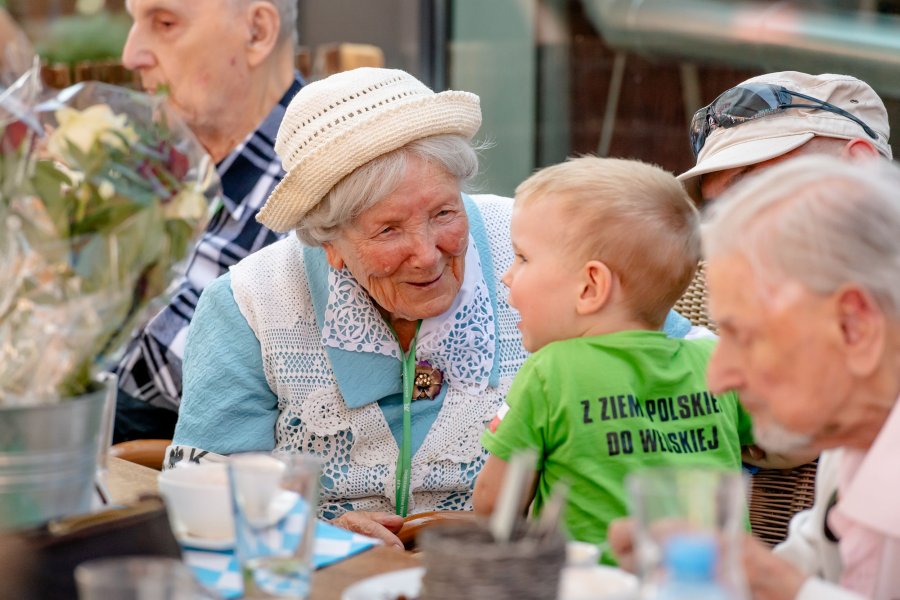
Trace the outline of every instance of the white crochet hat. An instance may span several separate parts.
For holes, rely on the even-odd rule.
[[[258,222],[279,233],[297,228],[305,215],[342,179],[370,161],[418,139],[441,134],[456,134],[471,139],[481,125],[480,101],[477,95],[460,91],[434,92],[411,75],[401,70],[370,68],[360,68],[336,74],[303,87],[289,104],[277,135],[275,147],[287,175],[273,191],[257,216]]]

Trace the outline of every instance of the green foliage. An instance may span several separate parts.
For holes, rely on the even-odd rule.
[[[81,61],[93,61],[120,58],[132,20],[125,14],[113,14],[103,11],[93,15],[73,15],[60,17],[52,23],[45,39],[37,42],[37,53],[51,63],[62,63],[72,65]]]

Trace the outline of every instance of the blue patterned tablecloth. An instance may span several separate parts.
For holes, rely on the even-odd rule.
[[[193,570],[199,581],[205,586],[225,598],[239,598],[243,592],[239,566],[233,549],[218,551],[205,550],[184,545],[183,550],[183,559]],[[314,567],[317,569],[334,563],[372,547],[380,541],[339,528],[319,520],[316,529],[316,537],[314,551]],[[291,536],[289,531],[286,535],[286,543]]]

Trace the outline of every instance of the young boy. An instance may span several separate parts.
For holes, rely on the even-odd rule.
[[[517,188],[510,231],[516,260],[504,276],[511,305],[518,309],[524,346],[532,353],[517,375],[507,395],[507,402],[481,439],[490,455],[476,482],[473,501],[477,512],[488,513],[492,511],[510,455],[523,448],[536,448],[539,457],[533,509],[540,511],[555,483],[562,480],[570,485],[564,523],[571,538],[598,544],[605,541],[609,521],[627,514],[625,475],[642,467],[666,465],[741,469],[741,445],[751,443],[751,422],[733,393],[714,396],[707,389],[705,375],[714,340],[669,339],[660,329],[669,310],[690,284],[700,257],[699,215],[678,181],[660,168],[635,161],[583,157],[538,171]]]

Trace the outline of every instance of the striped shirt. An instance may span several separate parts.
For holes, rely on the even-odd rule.
[[[214,208],[214,214],[190,258],[184,274],[176,284],[174,294],[167,305],[131,339],[116,369],[121,390],[137,399],[158,407],[178,410],[182,388],[182,362],[187,331],[202,290],[236,263],[253,252],[283,237],[259,224],[255,217],[272,190],[285,174],[274,149],[277,132],[289,102],[304,83],[298,73],[291,86],[257,129],[216,166],[222,184],[223,194],[221,205]]]

